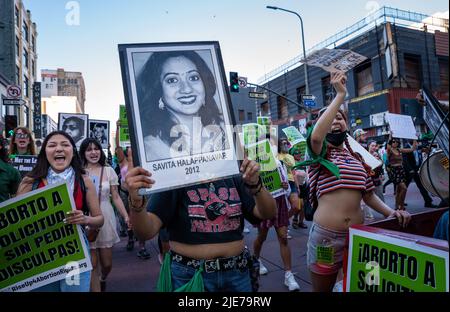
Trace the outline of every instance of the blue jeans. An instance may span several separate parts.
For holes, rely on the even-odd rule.
[[[249,270],[248,268],[242,269],[237,269],[226,270],[209,273],[203,271],[202,276],[206,292],[224,292],[228,291],[233,292],[251,292],[252,290]],[[172,284],[174,290],[179,288],[189,282],[192,278],[196,270],[192,267],[184,265],[172,260],[171,267]]]

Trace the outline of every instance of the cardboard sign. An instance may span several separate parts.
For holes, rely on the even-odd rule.
[[[23,177],[28,173],[32,171],[35,166],[37,162],[37,156],[27,155],[16,155],[11,161],[11,165],[20,172],[21,176]]]
[[[328,49],[324,48],[313,53],[309,55],[306,59],[306,64],[310,66],[314,66],[319,67],[331,73],[334,72],[346,72],[350,70],[368,58],[350,50],[342,49]],[[301,62],[305,64],[305,59],[302,59]]]
[[[281,130],[286,134],[287,138],[287,139],[291,145],[292,146],[293,146],[301,142],[305,142],[306,145],[306,140],[299,131],[298,129],[293,126],[290,126]]]
[[[382,162],[369,153],[368,151],[348,134],[347,133],[347,138],[350,145],[353,151],[360,154],[366,163],[373,169],[374,169],[382,165]]]
[[[273,198],[275,198],[285,194],[285,191],[282,186],[282,181],[280,175],[279,168],[275,169],[277,170],[272,171],[260,172],[260,175],[262,180],[265,187],[271,194]]]
[[[404,115],[388,113],[386,115],[386,119],[389,124],[393,139],[394,138],[399,138],[410,139],[417,140],[416,130],[411,116],[407,115]]]
[[[257,162],[260,166],[260,172],[270,171],[274,171],[277,167],[275,158],[272,152],[269,140],[265,139],[266,140],[260,141],[257,143],[246,146],[244,146],[246,155],[249,160],[253,160]],[[245,133],[244,136],[245,138]]]
[[[92,269],[89,254],[89,250],[79,225],[66,224],[62,221],[66,218],[66,213],[75,209],[75,203],[68,189],[68,184],[64,182],[42,188],[4,202],[0,204],[0,291],[13,292],[28,291],[65,278],[67,283],[76,282],[76,275]]]
[[[448,242],[432,238],[361,225],[356,225],[349,228],[349,247],[345,287],[346,291],[355,292],[449,292],[449,259]]]

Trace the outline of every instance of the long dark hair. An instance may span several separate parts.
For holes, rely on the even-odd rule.
[[[42,179],[47,177],[48,172],[50,165],[47,159],[46,152],[46,146],[48,145],[48,141],[55,135],[61,135],[65,137],[69,141],[72,146],[73,150],[73,156],[70,164],[74,170],[76,180],[79,181],[81,180],[82,176],[85,172],[81,165],[80,157],[79,157],[74,140],[65,132],[61,130],[57,130],[59,131],[54,131],[47,135],[42,144],[41,149],[37,157],[37,161],[36,165],[31,172],[26,176],[34,179]]]
[[[159,137],[169,145],[178,138],[170,138],[170,131],[176,124],[174,121],[167,118],[167,110],[162,110],[158,108],[158,104],[163,92],[160,78],[163,66],[169,58],[184,57],[193,62],[197,69],[200,75],[205,88],[205,105],[200,108],[199,115],[203,125],[218,125],[224,120],[214,99],[214,95],[217,89],[214,77],[208,66],[202,58],[195,51],[172,51],[168,52],[154,52],[146,62],[141,72],[137,78],[136,83],[139,108],[142,118],[149,127],[143,127],[143,136],[149,135]]]
[[[91,144],[95,145],[100,151],[100,158],[98,162],[101,166],[105,166],[106,164],[106,157],[99,142],[96,139],[92,138],[87,138],[81,143],[79,153],[82,165],[86,167],[88,162],[85,155],[86,151]]]

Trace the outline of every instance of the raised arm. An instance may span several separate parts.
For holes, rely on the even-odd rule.
[[[162,226],[162,222],[160,218],[151,212],[147,212],[147,202],[144,196],[137,195],[140,188],[151,188],[155,181],[151,179],[151,173],[148,171],[140,167],[134,167],[132,157],[131,147],[128,151],[128,172],[126,176],[126,183],[128,187],[129,195],[130,220],[134,231],[137,237],[141,239],[146,240],[153,238],[159,231]]]
[[[336,72],[331,74],[331,83],[336,91],[337,92],[336,96],[328,107],[318,120],[311,135],[311,146],[312,150],[316,155],[320,154],[324,140],[341,105],[344,101],[347,92],[346,87],[346,76],[344,73]]]

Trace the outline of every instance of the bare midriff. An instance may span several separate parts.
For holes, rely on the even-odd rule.
[[[338,231],[347,231],[351,225],[358,224],[362,224],[364,221],[363,213],[360,205],[362,197],[361,191],[349,189],[340,189],[321,195],[318,201],[318,206],[314,216],[314,222],[328,229]]]
[[[173,241],[169,241],[171,250],[177,253],[190,258],[197,259],[206,259],[223,258],[235,256],[239,255],[244,249],[245,245],[243,239],[238,241],[229,242],[225,243],[205,244],[199,244],[195,245],[187,244]]]

